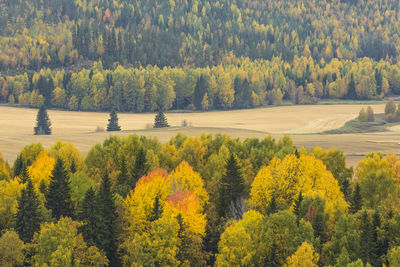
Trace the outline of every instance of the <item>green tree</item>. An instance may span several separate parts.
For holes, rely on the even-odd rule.
[[[94,190],[91,186],[86,193],[83,201],[79,208],[78,213],[78,218],[82,221],[83,225],[79,229],[83,236],[85,241],[88,245],[96,245],[98,242],[98,212],[97,208],[96,195]]]
[[[206,79],[205,75],[201,74],[199,78],[197,79],[196,84],[194,90],[193,98],[193,102],[197,110],[202,110],[203,106],[202,104],[203,100],[208,88],[208,83]]]
[[[34,127],[34,134],[37,135],[51,135],[51,123],[45,106],[43,105],[42,105],[39,110],[37,116],[37,125],[38,126]]]
[[[98,213],[97,243],[97,247],[105,252],[111,266],[119,266],[120,264],[117,252],[116,229],[116,223],[118,216],[115,204],[113,195],[111,191],[111,182],[107,173],[103,177],[99,192],[97,201]]]
[[[364,108],[362,108],[359,113],[358,120],[358,121],[362,122],[366,122],[368,121],[368,117],[367,113]]]
[[[21,240],[27,243],[31,242],[34,234],[36,232],[40,229],[41,217],[39,206],[39,201],[33,186],[32,182],[29,178],[26,187],[21,190],[21,195],[18,202],[18,211],[16,215],[16,222],[15,229],[19,236]]]
[[[146,162],[146,153],[145,149],[141,146],[138,151],[136,155],[136,157],[133,172],[133,179],[134,179],[131,183],[131,187],[134,188],[136,184],[137,181],[148,172],[148,170]]]
[[[51,180],[46,198],[46,207],[52,211],[52,216],[58,220],[62,216],[66,216],[73,217],[73,211],[71,198],[70,191],[70,183],[67,171],[65,169],[63,161],[59,157],[57,160],[51,176]]]
[[[229,216],[237,217],[241,218],[242,206],[242,198],[244,194],[245,186],[243,177],[235,155],[232,153],[229,158],[226,164],[226,170],[225,174],[221,178],[219,194],[220,195],[219,204],[219,213],[220,217]]]
[[[385,112],[386,120],[390,122],[392,122],[396,121],[396,115],[395,117],[396,109],[396,105],[393,99],[389,99],[386,104],[385,107]]]
[[[372,110],[371,106],[368,106],[366,111],[367,115],[367,121],[369,122],[373,122],[375,120],[373,108]]]
[[[354,214],[355,213],[359,211],[362,207],[362,197],[361,192],[360,185],[357,183],[353,192],[352,197],[350,203],[350,212]]]
[[[159,109],[159,110],[155,118],[154,126],[152,127],[157,128],[169,127],[166,116],[162,110],[163,109]]]
[[[114,109],[113,109],[110,114],[110,119],[108,120],[107,131],[119,131],[121,130],[119,125],[118,123],[118,119],[117,114]]]
[[[162,211],[160,204],[159,196],[157,195],[155,198],[152,210],[150,215],[149,220],[151,222],[158,220],[161,217]]]
[[[0,238],[0,266],[7,267],[22,266],[25,258],[23,251],[24,249],[24,242],[19,239],[17,233],[13,231],[7,230]]]

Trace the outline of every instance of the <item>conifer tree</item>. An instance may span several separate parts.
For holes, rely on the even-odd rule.
[[[275,196],[273,195],[271,199],[271,201],[268,206],[267,210],[267,214],[269,215],[274,213],[277,212],[277,205]]]
[[[59,157],[57,160],[51,176],[51,180],[46,198],[47,201],[46,206],[48,209],[52,210],[52,215],[58,220],[62,216],[73,217],[73,211],[71,198],[70,191],[69,179],[67,171],[65,169],[63,161]]]
[[[161,217],[162,211],[160,205],[159,196],[157,195],[154,201],[153,207],[149,220],[150,221],[152,222],[157,220]]]
[[[301,218],[301,204],[303,200],[302,192],[300,191],[298,198],[295,200],[293,213],[295,214],[297,219],[297,222],[298,224]]]
[[[202,108],[202,102],[205,94],[207,90],[208,84],[207,86],[207,81],[204,75],[202,73],[198,79],[197,78],[196,84],[194,90],[193,98],[193,102],[197,110],[201,110]]]
[[[44,105],[42,105],[39,110],[37,116],[37,125],[38,126],[34,127],[34,134],[37,135],[51,135],[51,123],[46,109]]]
[[[73,158],[71,164],[70,168],[70,172],[73,174],[77,172],[76,164],[74,159]]]
[[[107,131],[119,131],[121,130],[119,125],[118,122],[118,118],[117,114],[114,109],[110,112],[110,119],[108,120]]]
[[[17,157],[17,158],[14,163],[13,169],[13,173],[14,177],[19,176],[23,173],[23,171],[26,167],[26,163],[21,154],[20,153]]]
[[[36,232],[40,229],[41,217],[39,206],[39,201],[34,189],[31,179],[28,179],[26,187],[21,190],[21,195],[18,202],[18,210],[16,216],[16,224],[15,229],[19,236],[21,240],[27,243],[31,242],[34,234]]]
[[[359,211],[362,207],[362,201],[361,190],[359,184],[357,183],[353,192],[353,193],[350,205],[350,210],[353,214]]]
[[[348,85],[347,92],[347,98],[350,99],[357,99],[356,85],[355,82],[354,78],[354,74],[352,72],[351,76],[350,81]]]
[[[380,216],[378,211],[375,211],[373,215],[372,221],[371,238],[372,238],[371,243],[371,264],[374,266],[380,266],[383,264],[379,264],[381,253],[382,251],[379,244],[378,235],[379,228],[381,227],[381,221]]]
[[[131,187],[134,188],[139,178],[140,178],[147,173],[146,160],[146,155],[145,151],[143,147],[140,147],[137,153],[135,162],[134,167],[133,174],[133,180],[131,184]]]
[[[128,171],[126,161],[126,159],[124,155],[121,160],[120,172],[117,177],[117,193],[124,197],[129,193],[130,188],[128,182]]]
[[[237,205],[238,200],[243,196],[244,192],[244,180],[242,176],[240,168],[238,164],[235,155],[231,154],[229,159],[228,159],[226,167],[226,171],[221,180],[220,189],[219,214],[221,217],[225,216],[228,210],[230,205]]]
[[[78,217],[84,224],[79,228],[85,240],[88,245],[94,245],[98,244],[97,237],[98,226],[97,228],[98,214],[97,208],[96,195],[94,190],[91,186],[86,192],[83,200],[78,212]]]
[[[361,259],[362,259],[364,263],[370,263],[372,248],[373,247],[371,243],[372,239],[372,226],[370,222],[369,217],[366,211],[364,211],[364,212],[361,219],[361,228],[360,239],[361,255]]]
[[[152,127],[157,128],[169,127],[166,116],[165,115],[162,109],[160,108],[155,118],[154,126]]]
[[[111,191],[111,183],[108,174],[104,174],[102,182],[97,199],[98,214],[97,243],[97,247],[105,252],[109,260],[111,266],[120,266],[120,262],[117,254],[116,231],[116,222],[118,214],[117,214],[115,205],[113,195]]]

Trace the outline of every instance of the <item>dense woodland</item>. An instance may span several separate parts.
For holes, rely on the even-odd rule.
[[[346,167],[346,157],[337,149],[324,150],[317,147],[310,151],[304,148],[296,149],[289,136],[276,141],[270,137],[263,139],[232,139],[225,135],[190,137],[179,134],[163,145],[155,139],[133,135],[123,138],[112,136],[93,147],[85,158],[72,144],[59,141],[46,151],[40,143],[27,145],[20,153],[12,166],[0,159],[0,266],[202,266],[206,265],[227,266],[375,266],[400,266],[400,185],[399,158],[392,154],[369,153],[354,169]]]
[[[258,107],[269,104],[280,104],[287,99],[298,104],[314,103],[321,98],[378,99],[388,95],[400,93],[399,36],[400,9],[398,0],[333,0],[256,1],[240,0],[224,0],[211,2],[203,0],[146,0],[142,1],[70,0],[0,1],[0,102],[38,107],[44,103],[49,107],[77,110],[111,110],[134,112],[147,112],[159,109],[193,109],[202,110]]]

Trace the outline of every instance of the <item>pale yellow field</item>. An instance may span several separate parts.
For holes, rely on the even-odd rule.
[[[327,130],[339,128],[347,121],[356,117],[362,105],[313,105],[311,106],[290,106],[230,111],[221,111],[201,113],[167,113],[168,123],[173,126],[180,126],[183,120],[191,122],[193,127],[189,128],[146,129],[146,125],[152,125],[154,118],[154,114],[119,114],[120,125],[123,131],[112,134],[124,136],[134,133],[141,135],[156,137],[163,143],[179,132],[189,135],[199,135],[203,132],[210,133],[225,133],[233,137],[255,137],[262,138],[270,133],[277,138],[288,133],[293,139],[296,145],[310,148],[317,145],[324,148],[337,147],[345,151],[348,156],[349,164],[355,164],[365,153],[375,150],[389,152],[400,153],[400,127],[394,127],[392,131],[383,133],[332,135],[321,135],[317,133]],[[0,106],[0,149],[4,158],[10,162],[14,161],[17,154],[24,146],[33,142],[41,142],[47,149],[59,139],[74,143],[80,151],[85,154],[96,143],[102,142],[110,133],[105,132],[99,133],[94,130],[99,126],[106,128],[109,113],[79,112],[49,110],[53,133],[51,136],[33,136],[33,128],[35,124],[37,109],[19,108]],[[371,105],[376,113],[382,113],[385,105]]]

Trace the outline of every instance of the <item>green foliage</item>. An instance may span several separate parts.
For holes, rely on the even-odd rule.
[[[169,127],[166,116],[165,116],[164,112],[160,109],[155,117],[154,128],[160,128]]]
[[[65,169],[63,161],[59,157],[51,174],[51,180],[46,198],[46,207],[52,211],[52,216],[58,220],[62,216],[67,216],[72,217],[73,213],[73,207],[70,192],[70,182],[67,171]]]
[[[16,222],[15,229],[19,236],[24,242],[29,243],[32,239],[34,235],[40,228],[40,224],[42,220],[39,208],[39,200],[34,189],[32,182],[29,178],[26,187],[21,190],[21,195],[18,201],[18,211],[16,215]]]
[[[51,123],[47,113],[47,111],[44,105],[42,105],[39,110],[37,116],[37,125],[34,129],[34,134],[37,135],[51,135]]]
[[[107,131],[119,131],[121,130],[119,125],[118,124],[118,118],[116,113],[113,109],[110,114],[110,119],[108,120]]]
[[[16,232],[10,230],[3,233],[0,238],[0,265],[4,267],[22,266],[25,257],[23,252],[24,248],[24,242],[19,239]]]

